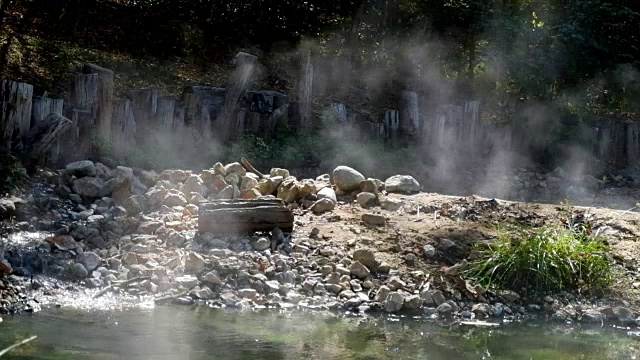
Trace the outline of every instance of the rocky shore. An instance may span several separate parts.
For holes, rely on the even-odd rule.
[[[41,170],[25,193],[0,202],[0,216],[3,220],[0,260],[0,313],[26,311],[36,308],[35,299],[81,287],[92,289],[94,300],[111,293],[152,298],[158,303],[194,304],[218,307],[258,308],[262,307],[336,310],[360,313],[378,312],[421,315],[436,319],[511,321],[539,318],[597,323],[611,321],[630,326],[640,326],[635,298],[600,297],[565,294],[527,298],[513,290],[490,291],[459,276],[458,269],[473,255],[472,242],[490,241],[495,234],[485,225],[490,221],[520,218],[540,222],[551,216],[511,203],[475,197],[461,198],[421,193],[421,185],[410,175],[398,175],[382,180],[367,178],[352,168],[341,166],[314,179],[297,179],[285,169],[272,168],[268,175],[253,173],[239,163],[218,164],[199,173],[172,169],[159,173],[118,166],[114,168],[89,161],[79,161],[59,171]],[[286,202],[295,214],[295,229],[290,235],[277,230],[245,236],[225,236],[197,232],[198,204],[204,200],[278,198]],[[636,249],[617,258],[627,270],[624,280],[631,286],[639,272],[633,259]],[[622,239],[631,235],[619,229],[604,220],[601,226],[610,226],[612,238]],[[637,213],[629,212],[616,218],[636,221]]]

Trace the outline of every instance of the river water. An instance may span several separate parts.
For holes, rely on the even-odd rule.
[[[623,329],[605,328],[579,328],[556,324],[514,324],[492,329],[472,327],[444,326],[420,319],[383,317],[355,317],[303,312],[286,313],[274,310],[244,311],[174,306],[158,306],[145,309],[140,308],[115,311],[91,311],[62,308],[47,309],[34,315],[4,316],[0,326],[0,349],[33,335],[38,335],[37,339],[10,352],[4,359],[266,359],[466,359],[640,359],[640,335]]]

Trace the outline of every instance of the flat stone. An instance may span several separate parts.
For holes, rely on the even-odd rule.
[[[368,213],[362,215],[362,220],[365,224],[375,226],[380,226],[385,224],[386,220],[385,216],[378,214]]]

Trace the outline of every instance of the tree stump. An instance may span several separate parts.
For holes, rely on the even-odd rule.
[[[273,200],[223,200],[208,202],[202,202],[199,204],[198,227],[199,233],[212,233],[222,235],[232,235],[251,234],[258,231],[270,231],[277,227],[286,232],[291,232],[293,228],[294,215],[282,200],[275,199]]]
[[[113,115],[114,86],[114,74],[112,70],[101,67],[91,64],[87,64],[83,66],[82,71],[85,74],[96,74],[98,75],[96,113],[97,128],[96,133],[97,137],[103,141],[110,141],[112,113]]]
[[[26,149],[27,169],[31,168],[35,165],[41,165],[47,160],[47,154],[51,154],[51,149],[59,140],[73,125],[72,121],[58,113],[51,112],[43,120],[39,122],[38,126],[33,128],[28,137],[26,143]]]
[[[0,80],[0,151],[8,152],[12,150],[19,150],[22,146],[31,126],[33,86],[29,84],[6,80]]]

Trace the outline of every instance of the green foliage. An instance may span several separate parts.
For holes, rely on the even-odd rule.
[[[598,237],[591,234],[590,227],[584,226],[562,227],[557,225],[538,228],[511,227],[499,230],[499,237],[484,251],[479,259],[472,261],[466,275],[474,279],[485,286],[521,290],[537,294],[548,292],[603,289],[610,284],[612,271],[607,245]]]
[[[0,196],[10,193],[22,187],[28,179],[28,176],[26,170],[18,159],[14,156],[6,154],[0,154]]]

